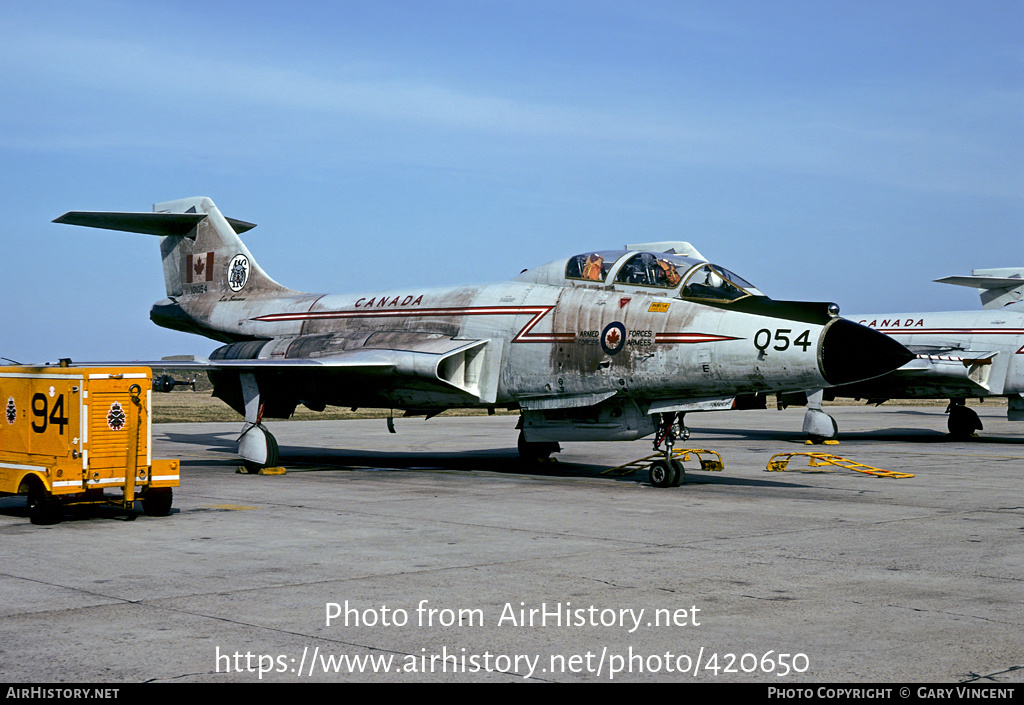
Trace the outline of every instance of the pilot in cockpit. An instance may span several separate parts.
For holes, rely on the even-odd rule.
[[[593,253],[588,256],[586,261],[582,268],[582,279],[592,281],[603,281],[604,275],[602,268],[605,260],[602,256],[597,253]]]
[[[681,281],[681,276],[673,265],[668,261],[664,259],[656,259],[655,278],[655,286],[674,287]]]

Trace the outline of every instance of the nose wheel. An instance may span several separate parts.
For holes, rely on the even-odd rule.
[[[659,488],[679,487],[685,479],[685,472],[682,463],[672,458],[655,460],[650,466],[649,471],[649,479],[652,486]]]
[[[677,440],[685,441],[689,438],[690,432],[683,422],[685,414],[672,412],[662,414],[662,421],[654,440],[654,449],[656,453],[663,453],[664,457],[654,461],[649,467],[649,478],[652,486],[660,488],[676,487],[682,484],[685,478],[685,471],[682,462],[673,457],[673,448]]]

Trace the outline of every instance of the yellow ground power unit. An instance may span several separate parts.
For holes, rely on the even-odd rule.
[[[173,488],[179,485],[179,460],[154,460],[151,456],[151,369],[135,367],[38,367],[6,366],[0,367],[0,483],[0,495],[27,495],[31,522],[40,525],[60,522],[68,505],[94,503],[112,504],[126,510],[134,510],[136,500],[141,500],[143,512],[152,516],[165,516],[171,511]]]

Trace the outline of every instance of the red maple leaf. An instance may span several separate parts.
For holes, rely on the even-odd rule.
[[[193,266],[194,270],[197,275],[202,273],[205,267],[205,263],[204,258],[200,257],[193,258]]]
[[[606,337],[606,341],[610,347],[615,347],[618,343],[620,339],[620,335],[617,329],[613,329],[609,331]]]

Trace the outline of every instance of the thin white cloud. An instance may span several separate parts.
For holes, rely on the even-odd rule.
[[[327,151],[363,132],[380,139],[379,152],[414,152],[439,135],[453,143],[465,138],[487,154],[499,149],[569,151],[576,155],[746,171],[772,170],[860,179],[893,187],[961,191],[1011,198],[1022,191],[1024,174],[1013,166],[1024,145],[984,134],[990,124],[1008,122],[997,135],[1013,134],[1012,121],[1024,114],[1024,96],[1021,91],[959,88],[948,110],[913,97],[941,95],[945,87],[921,85],[905,96],[899,82],[741,96],[682,90],[650,98],[642,109],[592,83],[558,103],[519,98],[514,87],[491,82],[483,89],[378,61],[315,67],[255,53],[240,57],[237,48],[183,41],[173,32],[160,41],[86,31],[73,34],[43,26],[30,32],[8,32],[0,46],[0,86],[22,99],[23,114],[6,107],[0,145],[8,149],[145,148],[243,152],[257,144],[272,154],[277,146],[296,154],[303,144]]]

